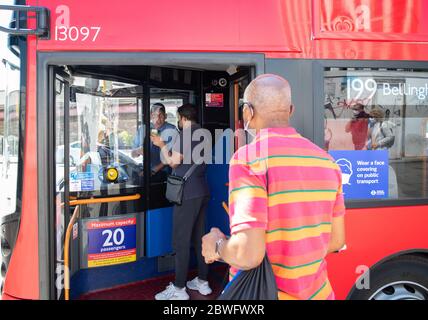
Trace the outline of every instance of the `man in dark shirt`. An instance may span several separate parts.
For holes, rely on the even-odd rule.
[[[175,205],[173,213],[173,244],[176,255],[175,260],[176,278],[174,283],[170,283],[165,290],[155,296],[155,300],[189,300],[185,286],[192,290],[196,290],[203,295],[209,295],[212,291],[207,281],[208,267],[202,256],[201,239],[205,232],[205,210],[209,200],[209,191],[205,176],[206,166],[201,159],[204,155],[192,155],[196,147],[201,143],[211,143],[206,141],[193,141],[195,131],[202,130],[197,121],[197,111],[195,105],[186,104],[178,108],[178,126],[181,131],[173,146],[171,152],[160,136],[151,135],[152,143],[160,148],[163,161],[173,168],[173,174],[184,177],[193,164],[198,163],[196,168],[185,183],[184,188],[182,206]],[[191,281],[186,281],[188,271],[190,250],[190,244],[192,239],[198,262],[198,276]]]

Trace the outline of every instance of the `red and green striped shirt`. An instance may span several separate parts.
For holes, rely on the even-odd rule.
[[[279,291],[278,295],[279,299],[334,299],[334,294],[328,279],[326,258],[331,231],[332,218],[342,216],[345,212],[340,170],[330,155],[307,139],[298,134],[293,127],[286,128],[271,128],[261,130],[253,142],[239,149],[234,155],[230,163],[229,176],[229,191],[230,225],[232,234],[251,228],[262,228],[266,230],[266,251],[272,265]],[[237,269],[231,268],[231,277],[236,273]]]

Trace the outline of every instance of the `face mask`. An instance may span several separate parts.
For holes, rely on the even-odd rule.
[[[181,131],[182,129],[181,121],[179,119],[177,122],[177,129]]]
[[[253,138],[256,136],[253,132],[253,130],[249,129],[249,125],[252,119],[248,121],[249,122],[244,123],[244,131],[247,132],[250,137]],[[249,107],[247,108],[250,108],[252,117],[253,117],[253,110]]]
[[[342,172],[342,184],[345,185],[350,185],[350,181],[351,175],[349,174],[343,174]]]

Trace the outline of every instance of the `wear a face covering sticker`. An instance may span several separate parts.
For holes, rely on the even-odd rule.
[[[70,191],[72,192],[87,191],[92,191],[95,189],[94,184],[95,179],[94,178],[94,174],[91,172],[74,172],[70,173]]]
[[[388,198],[389,190],[389,163],[387,150],[366,150],[362,151],[331,151],[329,152],[342,172],[342,182],[344,195],[346,199],[371,199]]]

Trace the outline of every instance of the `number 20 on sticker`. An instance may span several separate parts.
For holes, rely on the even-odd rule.
[[[55,41],[71,41],[75,42],[80,41],[84,42],[85,41],[90,41],[95,42],[100,32],[101,27],[85,27],[87,26],[79,27],[73,26],[69,27],[63,26],[55,26]]]
[[[125,234],[123,229],[119,228],[113,231],[109,229],[104,230],[102,233],[103,236],[107,236],[104,242],[103,247],[109,247],[114,246],[112,245],[118,246],[122,245],[125,239]]]

